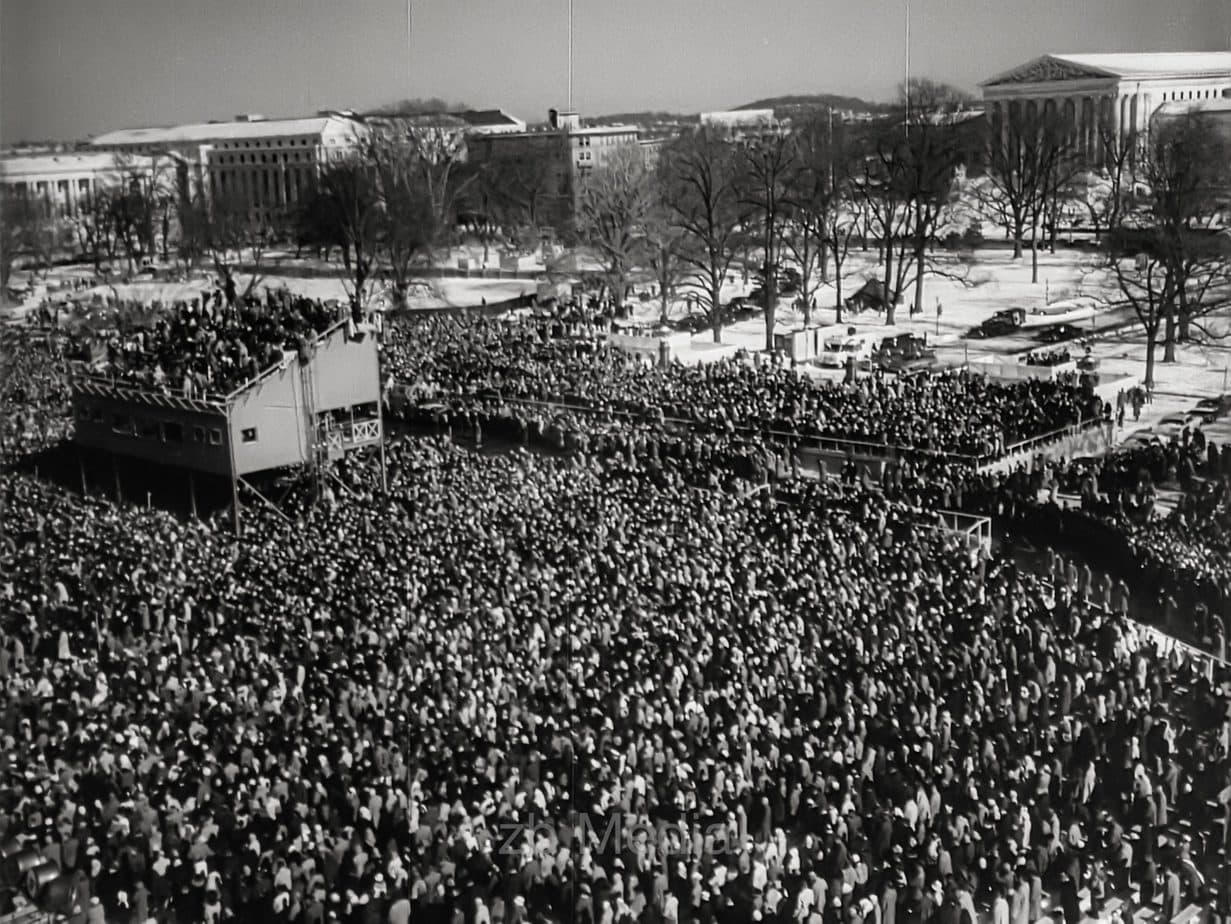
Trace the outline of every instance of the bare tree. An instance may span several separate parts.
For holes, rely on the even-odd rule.
[[[155,156],[147,161],[140,161],[126,154],[116,154],[114,164],[115,180],[107,198],[112,211],[111,224],[128,260],[130,273],[134,271],[141,260],[156,253],[160,229],[162,233],[162,253],[166,257],[170,232],[171,216],[176,200],[174,162],[163,156]]]
[[[1175,310],[1169,316],[1166,330],[1164,362],[1175,360],[1175,343],[1189,340],[1194,328],[1205,338],[1221,335],[1199,320],[1231,306],[1231,240],[1216,223],[1231,189],[1231,148],[1203,113],[1191,112],[1172,119],[1157,119],[1144,146],[1141,177],[1149,191],[1148,223],[1153,229],[1174,280]]]
[[[910,285],[914,288],[914,312],[922,312],[922,281],[927,273],[964,279],[966,264],[953,258],[952,252],[935,250],[938,233],[955,196],[954,182],[959,168],[971,154],[964,124],[970,120],[967,95],[950,87],[924,79],[912,79],[900,88],[898,111],[872,128],[862,171],[855,184],[872,228],[881,246],[887,324],[894,323],[895,307]]]
[[[582,241],[594,250],[603,264],[608,284],[619,299],[623,298],[629,271],[634,267],[645,246],[645,226],[653,207],[652,176],[639,149],[631,145],[618,149],[610,154],[602,165],[592,170],[582,183],[578,205],[577,229]]]
[[[885,303],[885,322],[890,325],[894,324],[896,308],[910,279],[910,247],[912,219],[907,185],[897,165],[898,158],[893,140],[882,138],[873,139],[871,152],[863,158],[860,175],[855,178],[853,185],[860,200],[859,212],[863,220],[863,239],[865,249],[868,236],[877,238]]]
[[[407,119],[392,118],[370,120],[371,131],[361,156],[371,165],[375,177],[381,223],[380,248],[392,276],[395,299],[403,304],[410,286],[412,268],[421,258],[431,265],[436,248],[449,241],[456,224],[457,207],[463,196],[478,178],[477,172],[467,167],[465,137],[461,126],[450,124],[422,124]]]
[[[1023,237],[1029,230],[1032,255],[1032,282],[1038,282],[1037,247],[1040,223],[1049,205],[1058,201],[1063,179],[1061,166],[1071,149],[1069,126],[1054,108],[1036,106],[1033,101],[1011,104],[1006,116],[995,115],[988,119],[985,152],[987,187],[986,203],[999,213],[1014,243],[1014,260],[1023,257]]]
[[[271,240],[270,228],[251,212],[247,202],[240,195],[207,197],[202,191],[181,200],[177,206],[180,225],[180,256],[188,267],[208,256],[229,305],[248,297],[262,282],[264,257]],[[242,271],[248,273],[248,280],[241,292],[237,275]]]
[[[821,284],[828,281],[829,241],[827,231],[834,213],[839,209],[839,174],[845,177],[844,165],[840,168],[839,163],[843,140],[843,128],[840,122],[835,129],[832,111],[828,111],[804,124],[794,135],[795,163],[788,190],[787,203],[789,218],[783,239],[800,271],[800,288],[805,324],[811,320],[811,308],[815,294]]]
[[[329,212],[336,224],[335,229],[340,240],[341,261],[347,275],[347,286],[353,312],[365,305],[379,250],[384,220],[376,170],[366,158],[353,154],[330,163],[320,174],[316,194],[326,198]]]
[[[333,248],[341,248],[345,242],[336,199],[314,182],[301,198],[294,213],[293,232],[298,257],[305,247],[313,250],[317,259],[329,260]]]
[[[1105,236],[1105,265],[1119,293],[1134,309],[1147,339],[1146,385],[1154,385],[1154,356],[1161,329],[1164,348],[1163,362],[1175,362],[1175,343],[1190,336],[1193,328],[1206,336],[1222,336],[1200,320],[1231,305],[1231,247],[1226,237],[1211,225],[1219,206],[1219,192],[1231,186],[1227,149],[1202,116],[1190,113],[1175,119],[1156,120],[1147,137],[1138,145],[1135,184],[1144,184],[1149,194],[1135,199],[1119,190],[1113,190],[1115,223]]]
[[[851,193],[851,185],[848,177],[840,186],[841,193],[827,214],[821,230],[828,253],[833,263],[832,279],[835,291],[835,307],[837,324],[842,322],[844,269],[852,241],[857,234],[863,220],[860,212],[864,205],[863,199]]]
[[[10,187],[4,187],[3,198],[0,203],[0,285],[7,285],[18,257],[24,254],[31,258],[33,271],[45,276],[57,254],[68,241],[68,225],[56,215],[49,201],[36,197],[15,194]]]
[[[661,152],[659,168],[664,178],[664,197],[670,214],[686,236],[679,256],[689,269],[689,279],[696,284],[710,321],[714,342],[721,342],[721,289],[741,246],[743,235],[736,152],[728,135],[708,127],[703,127],[682,137]]]
[[[650,176],[651,206],[643,224],[642,239],[642,251],[656,282],[660,300],[660,321],[665,324],[668,320],[670,303],[678,287],[687,278],[688,266],[683,257],[688,238],[686,232],[676,222],[667,201],[663,175],[655,169]]]
[[[766,333],[766,351],[773,351],[779,276],[784,246],[783,232],[790,212],[790,186],[796,167],[797,148],[794,138],[784,132],[768,131],[744,141],[740,146],[739,172],[741,191],[740,199],[747,227],[753,229],[762,254],[763,304]]]
[[[479,179],[487,208],[500,224],[513,228],[528,226],[536,229],[545,223],[547,217],[545,206],[556,192],[556,179],[552,171],[552,158],[535,154],[515,157],[501,157],[483,163],[479,171]],[[545,135],[544,143],[556,143],[557,139]]]
[[[117,240],[110,189],[97,187],[87,198],[79,202],[77,215],[72,222],[80,251],[89,258],[96,273],[101,272],[103,262],[114,260],[117,250]]]
[[[28,225],[31,218],[31,205],[26,197],[16,194],[11,186],[0,186],[0,248],[0,289],[7,287],[18,256],[24,248]]]
[[[1175,298],[1174,281],[1162,256],[1151,249],[1149,237],[1134,229],[1118,228],[1108,232],[1109,254],[1107,263],[1118,292],[1132,307],[1146,336],[1146,361],[1144,383],[1147,389],[1153,389],[1156,348],[1162,323],[1171,313]]]

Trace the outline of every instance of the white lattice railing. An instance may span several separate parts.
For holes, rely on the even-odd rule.
[[[378,440],[380,436],[380,422],[375,420],[355,422],[351,430],[350,442],[365,442]]]

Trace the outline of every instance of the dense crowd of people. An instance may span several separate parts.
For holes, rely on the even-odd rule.
[[[590,340],[548,338],[539,324],[439,317],[401,325],[393,332],[386,355],[388,374],[426,396],[488,395],[507,402],[561,403],[588,409],[679,419],[716,428],[770,429],[802,437],[835,437],[934,452],[993,458],[1013,444],[1087,420],[1102,420],[1110,408],[1071,379],[1000,384],[962,372],[927,373],[899,380],[870,375],[851,387],[814,379],[778,360],[759,363],[741,357],[693,366],[649,364],[616,351],[600,349]]]
[[[69,432],[71,391],[70,346],[62,335],[19,328],[0,328],[0,465],[18,459],[63,439]]]
[[[191,397],[227,394],[257,377],[261,372],[280,361],[286,351],[303,354],[317,336],[350,314],[346,308],[292,294],[285,290],[266,290],[264,297],[225,295],[221,288],[203,292],[200,299],[178,303],[154,315],[147,323],[121,323],[106,333],[104,358],[92,365],[92,370],[121,383]]]
[[[341,472],[347,494],[293,524],[250,510],[242,542],[199,523],[72,496],[23,476],[4,475],[6,607],[4,769],[12,781],[0,820],[4,839],[20,836],[78,876],[79,891],[111,920],[465,921],[823,921],[978,919],[982,908],[1037,921],[1045,889],[1076,920],[1080,889],[1096,903],[1114,891],[1161,889],[1168,909],[1210,898],[1201,842],[1172,839],[1167,814],[1199,819],[1204,799],[1228,782],[1225,749],[1227,703],[1216,685],[1153,652],[1126,623],[1090,611],[1067,587],[1053,600],[1036,578],[982,555],[880,493],[796,480],[780,496],[696,490],[683,462],[475,454],[435,439],[391,444],[392,480],[388,499],[359,463]],[[1191,684],[1192,695],[1173,703],[1173,681]]]
[[[1117,523],[1113,495],[1144,503],[1155,485],[1188,480],[1171,534],[1223,521],[1224,454],[1191,438],[1098,463],[988,474],[938,452],[981,453],[1106,411],[1071,382],[1001,387],[958,373],[824,386],[777,362],[648,368],[578,340],[545,340],[535,325],[440,317],[396,326],[385,348],[385,375],[409,389],[406,423],[439,432],[389,441],[386,493],[370,456],[342,460],[320,505],[288,501],[291,523],[262,506],[244,509],[241,538],[206,523],[72,494],[12,469],[0,473],[0,595],[4,617],[0,664],[0,839],[40,851],[73,878],[84,920],[128,923],[269,920],[308,924],[736,922],[1034,924],[1044,913],[1074,924],[1116,895],[1159,905],[1169,921],[1191,902],[1227,918],[1217,856],[1231,841],[1231,721],[1230,676],[1160,652],[1117,605],[1100,607],[1076,566],[1054,561],[1050,581],[939,527],[937,509],[1012,513],[1074,488],[1091,510]],[[308,307],[231,309],[220,304],[175,312],[112,372],[121,377],[227,356],[249,334],[267,345],[325,316]],[[800,438],[834,434],[936,452],[903,455],[877,479],[849,465],[836,481],[789,477]],[[452,431],[508,444],[490,455],[459,446]],[[190,330],[193,346],[171,349]]]

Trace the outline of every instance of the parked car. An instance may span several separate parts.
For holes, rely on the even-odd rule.
[[[974,339],[983,339],[1008,335],[1019,329],[1025,321],[1026,314],[1025,309],[1020,307],[998,311],[968,332],[966,337]]]
[[[1150,428],[1143,428],[1129,435],[1124,441],[1124,445],[1131,447],[1138,446],[1146,446],[1161,441],[1160,436]]]
[[[708,316],[703,313],[694,313],[682,318],[672,320],[668,322],[668,326],[675,331],[692,333],[695,334],[710,328],[710,324]]]
[[[822,365],[841,368],[845,366],[852,357],[858,365],[872,360],[876,342],[872,336],[864,334],[858,335],[834,338],[826,342],[824,351],[820,359]]]
[[[923,338],[907,333],[885,338],[872,356],[873,363],[883,370],[900,374],[907,374],[931,367],[936,364],[936,352],[929,348]]]
[[[1152,429],[1159,436],[1168,438],[1179,433],[1186,426],[1193,426],[1202,422],[1200,417],[1194,414],[1182,413],[1166,416],[1157,422]]]
[[[1035,335],[1034,340],[1040,343],[1053,344],[1081,338],[1085,336],[1087,332],[1070,324],[1064,323],[1045,328]]]
[[[1226,415],[1231,409],[1231,394],[1222,394],[1215,397],[1200,399],[1190,413],[1200,417],[1204,423],[1210,423]]]

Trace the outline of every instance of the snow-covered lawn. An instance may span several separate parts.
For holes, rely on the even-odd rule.
[[[58,285],[72,278],[88,276],[71,268],[56,269],[46,279],[46,296],[56,303],[70,298],[76,301],[89,301],[96,296],[109,302],[116,300],[167,304],[199,298],[203,292],[213,288],[213,276],[202,273],[185,282],[161,281],[141,278],[128,283],[105,284],[82,290],[56,289]],[[424,279],[410,298],[412,308],[469,307],[511,299],[535,291],[534,280],[457,277]],[[316,299],[345,301],[349,297],[346,283],[339,277],[289,275],[270,272],[261,275],[256,290],[286,288],[297,294]],[[236,274],[237,285],[242,290],[252,278],[247,274]]]

